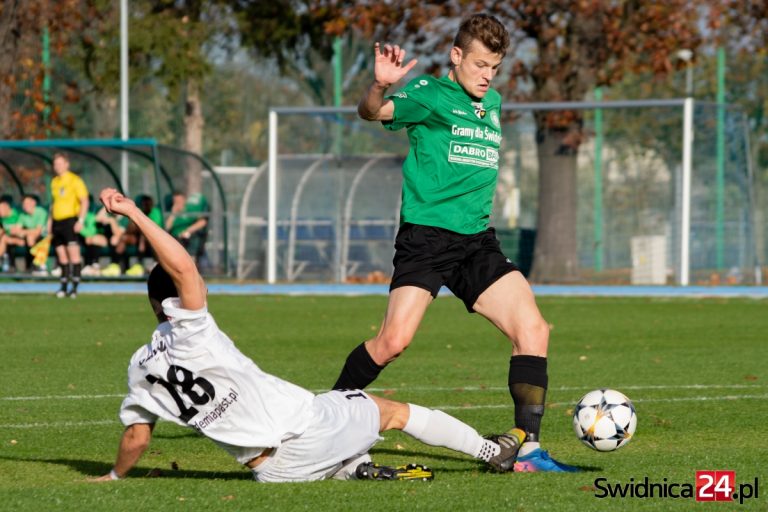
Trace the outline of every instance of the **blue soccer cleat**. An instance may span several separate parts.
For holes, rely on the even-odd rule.
[[[577,472],[581,469],[561,463],[551,458],[547,451],[537,448],[528,454],[523,456],[518,457],[514,465],[513,472]]]

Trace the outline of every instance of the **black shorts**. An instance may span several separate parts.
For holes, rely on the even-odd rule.
[[[469,312],[474,312],[473,307],[479,296],[491,285],[504,275],[519,269],[502,252],[493,227],[473,235],[464,235],[441,228],[405,223],[400,228],[395,241],[394,271],[390,287],[390,291],[403,286],[415,286],[428,290],[434,298],[444,284],[459,298],[463,301]]]
[[[77,216],[60,220],[53,220],[51,232],[52,236],[51,244],[54,248],[61,245],[78,244],[78,234],[75,232],[74,227],[77,222]]]

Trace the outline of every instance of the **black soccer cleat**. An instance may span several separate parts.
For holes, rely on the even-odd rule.
[[[433,480],[434,476],[433,471],[425,465],[417,464],[411,464],[395,467],[376,464],[372,462],[363,462],[356,469],[356,478],[362,480],[417,480],[428,481]]]
[[[507,472],[512,471],[516,460],[519,449],[526,436],[525,432],[520,429],[514,428],[507,432],[499,435],[489,436],[486,438],[500,445],[500,453],[489,460],[488,463],[495,471],[502,472]]]

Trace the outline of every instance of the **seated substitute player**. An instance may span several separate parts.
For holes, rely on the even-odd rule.
[[[18,217],[18,223],[10,228],[7,240],[7,245],[23,247],[27,271],[33,271],[32,266],[33,258],[29,250],[42,239],[47,223],[48,214],[46,210],[38,205],[38,200],[37,196],[30,194],[25,194],[22,201],[22,210]],[[0,252],[2,252],[2,242],[0,242]],[[38,271],[46,269],[33,269]]]
[[[12,196],[4,195],[0,197],[0,258],[2,258],[2,267],[4,272],[15,272],[15,268],[12,255],[8,249],[8,240],[11,235],[11,229],[18,224],[19,212],[13,206]]]
[[[241,353],[218,327],[206,307],[206,287],[191,257],[178,242],[144,214],[132,201],[113,189],[105,189],[99,197],[109,212],[126,216],[138,227],[154,250],[159,263],[151,272],[147,284],[150,304],[159,322],[150,342],[134,352],[128,370],[128,394],[121,406],[120,417],[125,426],[114,467],[109,473],[94,480],[104,481],[124,478],[149,445],[154,425],[159,418],[196,429],[252,470],[257,481],[269,482],[302,481],[338,478],[400,479],[430,477],[432,472],[422,466],[395,469],[373,465],[366,452],[379,440],[379,431],[399,429],[427,444],[446,447],[485,461],[499,471],[509,468],[514,460],[516,441],[504,434],[495,440],[484,439],[471,427],[440,411],[379,398],[357,390],[337,390],[318,395],[264,372],[250,359]]]
[[[171,200],[170,211],[165,223],[167,229],[187,250],[193,257],[199,268],[203,267],[205,262],[205,246],[207,239],[207,231],[209,210],[207,201],[203,195],[198,193],[192,194],[188,197],[179,191],[173,193]]]
[[[361,99],[357,110],[362,119],[382,122],[387,130],[407,129],[411,148],[403,166],[401,225],[395,243],[394,270],[384,322],[377,336],[351,350],[334,388],[365,388],[408,347],[429,305],[443,284],[462,300],[470,313],[477,312],[496,326],[513,344],[507,384],[514,403],[515,438],[523,437],[514,471],[576,471],[573,467],[553,461],[538,443],[548,384],[547,363],[549,328],[537,307],[532,290],[521,272],[502,252],[494,230],[488,226],[498,174],[498,162],[501,139],[500,112],[501,96],[489,85],[497,73],[509,44],[509,33],[495,17],[478,13],[462,21],[450,52],[451,67],[447,76],[440,78],[425,75],[416,78],[395,94],[385,97],[385,91],[407,74],[417,61],[404,65],[405,51],[398,46],[375,44],[374,80]]]

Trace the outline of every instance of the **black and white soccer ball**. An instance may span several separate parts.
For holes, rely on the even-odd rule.
[[[598,451],[606,452],[615,450],[627,444],[633,436],[637,425],[637,418],[633,404],[624,394],[612,389],[599,389],[590,392],[583,396],[576,405],[573,415],[573,428],[578,438],[587,446]]]

